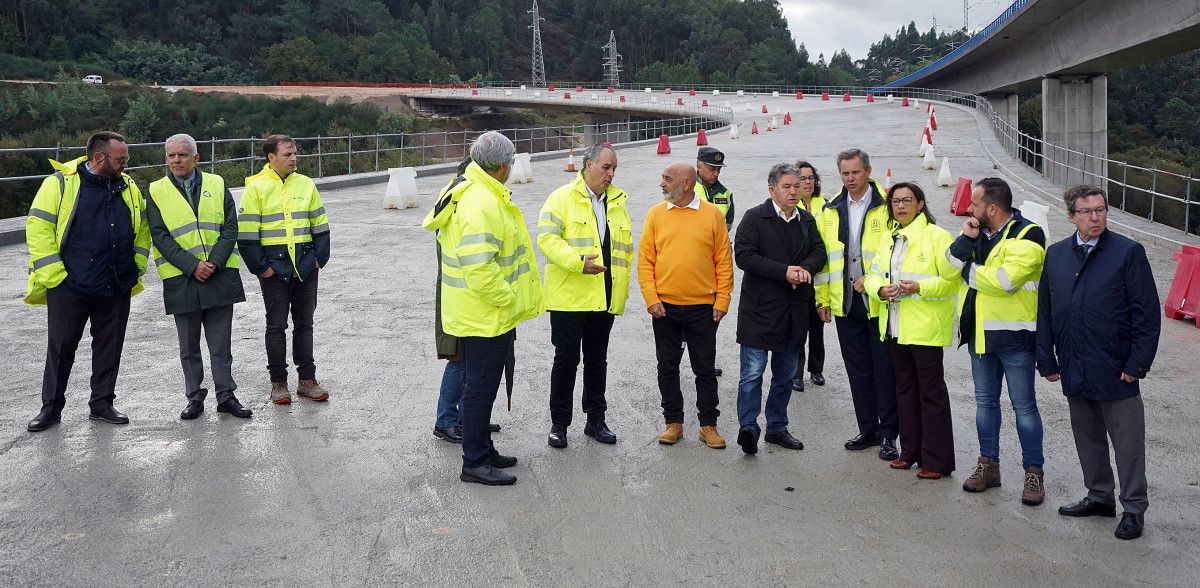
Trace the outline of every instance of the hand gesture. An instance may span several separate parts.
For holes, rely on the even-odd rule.
[[[964,221],[963,228],[963,234],[972,239],[977,238],[980,234],[980,221],[974,217],[969,217]]]
[[[655,318],[662,318],[666,316],[665,306],[661,303],[656,303],[647,308],[647,311]]]
[[[608,269],[604,266],[593,261],[599,257],[597,254],[592,254],[584,257],[584,262],[583,273],[588,275],[604,273]]]

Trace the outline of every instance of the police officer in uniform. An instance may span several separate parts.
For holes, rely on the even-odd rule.
[[[707,201],[716,205],[724,217],[727,231],[732,232],[734,209],[733,192],[722,184],[719,180],[721,170],[725,165],[725,155],[719,150],[713,147],[704,146],[698,150],[696,170],[697,179],[694,190],[697,196],[702,197]],[[722,376],[722,370],[716,367],[716,376]]]

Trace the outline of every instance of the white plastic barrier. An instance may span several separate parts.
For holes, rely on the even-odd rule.
[[[507,97],[509,97],[513,96],[513,91],[511,90],[505,90],[505,94],[503,94]]]
[[[411,167],[402,168],[388,168],[389,182],[385,193],[384,204],[384,209],[396,209],[413,208],[417,206],[416,169]]]
[[[778,91],[773,91],[772,93],[772,97],[774,98],[778,98],[780,95]]]
[[[719,96],[720,94],[720,90],[713,90],[712,93],[713,96]]]
[[[1045,205],[1031,201],[1026,200],[1019,207],[1023,217],[1027,219],[1041,227],[1049,243],[1050,234],[1047,228],[1049,207]]]
[[[744,90],[738,90],[736,94],[740,97],[743,96],[744,96]]]
[[[523,91],[527,90],[527,86],[525,85],[521,85],[520,88]]]
[[[509,180],[512,183],[519,184],[528,183],[533,181],[533,174],[531,164],[531,155],[528,153],[518,153],[515,157]]]

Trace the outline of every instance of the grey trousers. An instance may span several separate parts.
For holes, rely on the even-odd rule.
[[[1115,504],[1114,493],[1115,485],[1110,460],[1108,440],[1111,436],[1120,483],[1120,499],[1125,513],[1143,514],[1148,507],[1145,467],[1145,434],[1144,407],[1141,395],[1125,399],[1105,401],[1068,398],[1072,430],[1083,473],[1084,482],[1089,491],[1088,497],[1094,501],[1106,504]]]
[[[194,312],[175,315],[182,367],[184,375],[186,395],[189,401],[203,401],[207,394],[207,389],[201,387],[204,379],[204,368],[200,342],[202,327],[210,354],[212,371],[218,403],[232,397],[237,386],[232,377],[231,335],[233,312],[233,305],[228,305]]]

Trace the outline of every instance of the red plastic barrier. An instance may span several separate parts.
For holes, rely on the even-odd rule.
[[[701,128],[698,132],[696,146],[704,146],[708,145],[708,142],[705,129]]]
[[[1178,262],[1177,268],[1168,294],[1164,306],[1164,314],[1167,318],[1176,319],[1190,318],[1196,322],[1196,326],[1200,329],[1200,247],[1188,245],[1183,245],[1182,250],[1174,255],[1174,259]]]
[[[683,106],[684,104],[683,99],[681,98],[677,98],[677,103],[675,103],[679,106]]]
[[[658,155],[670,154],[671,152],[668,135],[662,134],[659,138],[659,142],[657,152]]]
[[[565,100],[566,99],[570,99],[571,97],[571,93],[569,92],[564,92],[563,96]]]
[[[821,98],[822,101],[828,101],[829,99],[829,94],[827,93],[822,93]]]
[[[764,103],[761,108],[761,112],[764,114],[766,114],[768,113],[768,109],[766,105]]]
[[[752,125],[751,134],[759,134],[759,131],[756,122],[752,122]]]
[[[906,107],[910,106],[909,101],[907,97],[904,97],[903,96],[901,106]]]
[[[950,208],[951,213],[956,216],[967,216],[971,205],[972,187],[972,182],[969,178],[959,177]]]
[[[620,95],[619,100],[619,102],[626,102],[626,98],[624,95]]]
[[[610,85],[607,89],[607,93],[613,93],[615,92],[615,88],[611,86]]]
[[[798,91],[797,93],[796,91],[796,99],[801,100],[804,98],[803,92],[802,91]]]
[[[870,103],[874,103],[875,99],[873,94],[868,94],[866,98],[866,102]]]
[[[930,115],[929,126],[934,131],[938,130],[937,120],[935,114],[931,113]]]
[[[702,106],[705,107],[709,106],[708,101],[707,99],[703,99],[702,102]]]
[[[843,102],[850,102],[851,100],[851,96],[848,92],[843,95]]]
[[[923,128],[923,135],[929,144],[933,145],[932,136],[928,127]]]
[[[667,94],[672,94],[672,89],[668,87],[667,86],[664,90],[664,93]]]
[[[548,85],[547,90],[550,92],[554,92],[555,90],[555,86],[553,85]]]
[[[582,93],[583,91],[583,87],[579,85],[578,84],[575,88],[575,92],[578,93]]]
[[[479,93],[478,89],[472,89],[471,91],[471,95],[475,96],[479,95]]]

